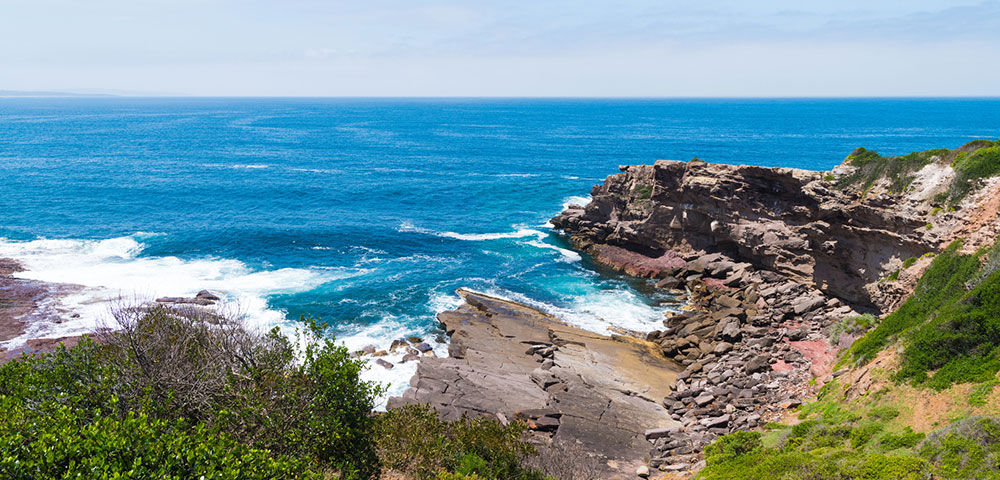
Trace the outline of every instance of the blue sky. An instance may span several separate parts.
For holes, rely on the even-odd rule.
[[[348,2],[329,0],[0,0],[0,90],[47,90],[191,95],[366,96],[821,96],[1000,95],[1000,1],[912,1],[844,0],[835,2],[771,1],[662,1],[376,0]]]

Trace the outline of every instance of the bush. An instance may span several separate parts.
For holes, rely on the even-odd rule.
[[[952,206],[957,204],[975,188],[977,187],[981,180],[1000,174],[1000,145],[990,144],[964,155],[958,156],[953,164],[956,174],[950,189],[949,202]]]
[[[100,415],[95,419],[78,417],[78,411],[63,405],[51,405],[44,415],[38,415],[9,397],[5,397],[0,403],[5,414],[0,421],[0,477],[7,479],[51,479],[74,478],[101,479],[115,478],[212,479],[280,479],[321,478],[307,469],[309,462],[281,456],[273,456],[270,452],[245,446],[227,436],[207,431],[203,426],[192,427],[184,422],[153,419],[144,414],[127,413],[124,418]]]
[[[845,334],[850,335],[855,335],[866,332],[879,322],[877,316],[870,314],[863,314],[861,315],[847,317],[829,327],[829,337],[832,344],[837,344],[840,340],[840,336]]]
[[[902,448],[912,448],[925,438],[925,434],[921,433],[913,432],[911,428],[907,426],[904,431],[898,434],[889,433],[882,436],[879,440],[880,447],[885,450],[892,450]]]
[[[981,180],[1000,174],[1000,143],[987,140],[976,140],[954,150],[940,149],[916,152],[903,156],[884,157],[874,151],[859,148],[852,152],[844,161],[857,169],[851,174],[843,177],[836,183],[838,187],[843,188],[851,186],[866,191],[879,180],[883,179],[889,182],[888,191],[895,193],[904,192],[912,183],[915,173],[928,164],[936,157],[944,161],[950,161],[956,172],[948,191],[938,194],[932,201],[937,204],[948,203],[951,207],[957,204],[979,185]]]
[[[922,383],[937,389],[944,389],[956,382],[982,382],[992,380],[1000,367],[1000,273],[994,273],[967,294],[940,309],[933,318],[914,331],[904,352],[897,378],[911,379],[918,384]],[[928,377],[927,371],[937,370],[932,377]]]
[[[929,163],[935,157],[946,157],[951,151],[944,149],[932,150],[921,152],[916,152],[903,156],[883,157],[875,151],[858,148],[845,159],[846,163],[857,168],[854,172],[842,178],[836,186],[840,187],[855,186],[864,191],[869,189],[875,182],[882,178],[889,180],[889,191],[897,193],[902,192],[911,184],[915,173]]]
[[[434,479],[443,471],[453,471],[462,475],[475,475],[490,479],[542,479],[542,472],[521,466],[525,457],[536,453],[533,447],[524,440],[526,427],[523,423],[515,422],[505,426],[495,419],[482,417],[475,418],[464,416],[459,420],[450,422],[441,419],[436,411],[427,406],[413,405],[390,410],[378,416],[377,423],[378,451],[384,468],[420,479]]]
[[[902,332],[926,322],[930,315],[946,304],[954,301],[963,295],[965,281],[972,277],[981,265],[975,256],[957,254],[962,241],[955,241],[936,257],[919,281],[911,297],[897,310],[884,318],[876,328],[863,337],[854,342],[847,354],[858,363],[865,363],[874,358],[881,349],[885,347],[891,338]]]
[[[997,418],[983,417],[969,417],[928,436],[920,448],[920,455],[938,466],[941,476],[948,478],[1000,478],[1000,422]]]
[[[634,188],[633,192],[638,198],[643,200],[651,198],[653,187],[649,185],[641,185]]]
[[[706,462],[710,464],[723,463],[732,459],[758,450],[762,448],[761,435],[757,432],[750,432],[738,431],[721,437],[706,448],[705,453]]]
[[[331,339],[322,339],[320,326],[307,318],[302,340],[308,347],[298,356],[290,341],[275,330],[263,336],[244,330],[239,317],[177,311],[158,306],[148,310],[122,307],[112,312],[120,330],[102,335],[102,345],[85,339],[76,347],[32,357],[27,356],[0,366],[0,398],[21,409],[26,422],[42,422],[55,412],[71,419],[81,429],[95,424],[118,436],[105,440],[110,443],[131,441],[117,433],[115,422],[148,423],[152,433],[142,441],[159,442],[173,437],[184,438],[192,449],[218,452],[222,460],[229,450],[258,460],[270,456],[295,459],[319,469],[339,471],[343,476],[371,477],[378,472],[372,409],[381,388],[358,378],[364,363],[351,358],[345,348],[336,346]],[[120,461],[146,461],[139,449],[121,453]],[[83,455],[76,463],[88,461],[90,453],[54,450],[51,455]],[[44,437],[26,439],[26,448],[17,451],[30,453]],[[6,456],[5,460],[30,462],[32,457]],[[76,448],[60,443],[55,448]],[[149,448],[170,449],[166,444]],[[112,474],[118,464],[108,465]]]

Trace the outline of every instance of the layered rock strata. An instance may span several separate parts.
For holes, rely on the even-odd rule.
[[[504,422],[519,418],[525,420],[544,444],[561,446],[584,458],[598,458],[603,478],[632,478],[648,453],[649,445],[644,438],[645,430],[678,428],[682,425],[672,418],[662,403],[680,367],[662,356],[660,347],[644,340],[624,337],[607,337],[573,327],[544,312],[508,301],[464,290],[459,290],[466,303],[457,310],[441,313],[438,317],[451,339],[448,358],[422,358],[409,388],[402,397],[389,399],[389,407],[413,403],[429,403],[447,418],[456,418],[464,414],[495,416]]]
[[[654,165],[622,166],[622,174],[610,176],[592,190],[592,201],[586,206],[572,206],[551,222],[569,235],[576,247],[592,254],[600,261],[634,274],[657,277],[676,264],[675,253],[717,252],[760,269],[782,274],[792,281],[812,285],[821,291],[860,309],[877,309],[886,305],[874,285],[905,259],[935,250],[941,239],[938,232],[925,228],[930,207],[923,205],[904,205],[892,196],[863,196],[852,189],[836,189],[823,173],[795,169],[721,165],[698,162],[657,161]],[[629,261],[629,256],[642,255],[640,259]]]

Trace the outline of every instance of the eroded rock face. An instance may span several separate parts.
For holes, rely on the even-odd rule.
[[[522,305],[467,291],[459,290],[466,303],[456,310],[442,313],[438,316],[451,338],[448,358],[422,358],[406,394],[389,400],[389,407],[412,403],[429,403],[447,418],[456,418],[464,414],[495,416],[503,421],[518,418],[525,420],[543,442],[572,446],[576,454],[600,457],[605,478],[632,478],[650,450],[644,434],[649,428],[679,428],[662,403],[680,367],[663,357],[655,343],[629,338],[610,338],[569,326],[548,314]]]
[[[656,268],[670,262],[674,252],[720,252],[738,262],[748,262],[758,269],[780,273],[795,281],[817,285],[820,290],[861,308],[881,307],[882,300],[872,293],[872,285],[889,273],[888,268],[902,260],[936,250],[939,240],[926,226],[927,220],[923,212],[901,206],[902,199],[887,195],[863,199],[855,193],[835,189],[823,179],[823,173],[795,169],[658,161],[653,165],[623,166],[621,174],[609,176],[603,184],[593,187],[592,202],[585,207],[573,206],[551,221],[555,226],[569,234],[575,246],[594,255],[597,260],[630,273],[653,277],[670,275],[670,268]],[[640,255],[648,259],[629,263],[627,252]]]

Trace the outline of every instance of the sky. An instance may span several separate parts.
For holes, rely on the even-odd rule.
[[[359,0],[0,0],[0,90],[57,91],[143,95],[256,96],[774,97],[823,96],[1000,96],[1000,1],[874,0],[806,1],[624,0],[599,2],[588,0]]]

